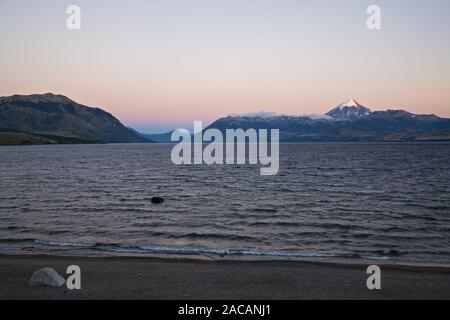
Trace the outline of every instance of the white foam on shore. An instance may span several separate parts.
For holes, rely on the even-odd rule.
[[[223,249],[196,247],[177,247],[161,246],[139,245],[130,245],[113,243],[109,244],[73,242],[62,242],[39,240],[34,240],[33,243],[37,245],[37,249],[46,250],[50,252],[64,250],[73,250],[86,249],[104,252],[147,254],[155,253],[158,254],[182,254],[193,255],[200,254],[226,256],[249,256],[282,257],[340,257],[335,254],[311,252],[303,252],[295,251],[291,252],[283,251],[261,251],[250,249]],[[12,243],[1,243],[0,250],[19,250],[22,248],[28,248],[33,247],[29,240],[25,240],[22,244],[15,241]]]
[[[297,258],[302,259],[313,258],[336,259],[342,259],[354,261],[362,260],[383,261],[387,261],[395,263],[425,263],[446,264],[450,261],[430,261],[410,258],[391,256],[358,255],[344,254],[341,255],[322,252],[282,251],[271,250],[267,251],[262,251],[251,249],[230,249],[195,247],[176,247],[144,245],[133,245],[113,243],[94,243],[72,242],[61,242],[40,240],[22,239],[11,239],[11,243],[4,239],[0,239],[0,252],[23,252],[24,250],[28,252],[36,252],[50,254],[60,252],[75,252],[92,256],[98,255],[102,256],[110,254],[139,255],[148,255],[157,254],[169,255],[212,256],[216,256],[233,258],[244,257],[280,258],[293,259]]]

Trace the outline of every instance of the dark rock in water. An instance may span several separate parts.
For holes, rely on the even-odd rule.
[[[160,204],[164,202],[164,199],[161,197],[153,197],[151,200],[152,203],[155,204]]]

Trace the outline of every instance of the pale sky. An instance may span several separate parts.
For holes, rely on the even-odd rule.
[[[403,108],[414,113],[432,113],[450,118],[450,1],[446,0],[303,0],[225,0],[221,1],[207,0],[127,0],[0,0],[0,96],[50,92],[63,94],[80,103],[105,109],[116,116],[125,124],[145,132],[159,132],[178,127],[191,128],[194,120],[203,120],[206,124],[224,115],[260,111],[268,111],[286,114],[324,113],[336,105],[352,97],[371,109]],[[373,3],[381,7],[382,31],[369,31],[366,26],[366,8]],[[71,31],[66,28],[66,9],[71,3],[81,7],[81,30]]]

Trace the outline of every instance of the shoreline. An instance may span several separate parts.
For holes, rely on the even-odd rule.
[[[315,256],[281,256],[259,255],[226,255],[199,253],[200,254],[180,253],[133,253],[104,251],[100,253],[96,251],[82,250],[71,250],[67,253],[61,252],[9,251],[0,251],[0,259],[4,257],[34,257],[47,258],[100,259],[125,259],[148,260],[199,262],[292,262],[307,263],[334,266],[360,267],[362,266],[377,265],[392,268],[445,270],[450,271],[450,263],[433,262],[425,261],[406,261],[390,259],[376,259]]]
[[[69,299],[152,299],[183,300],[228,299],[232,300],[243,299],[253,300],[304,299],[450,299],[450,271],[449,267],[429,266],[414,266],[379,264],[382,271],[382,290],[368,290],[366,286],[368,264],[339,264],[327,261],[269,260],[206,260],[188,258],[138,257],[113,256],[107,257],[85,257],[24,254],[18,255],[0,254],[0,300],[19,299]],[[51,267],[67,278],[65,271],[68,265],[79,265],[82,272],[82,289],[70,291],[64,286],[60,288],[50,288],[46,287],[30,288],[27,283],[33,272],[44,267]]]
[[[450,139],[439,140],[438,138],[433,140],[360,140],[335,140],[337,141],[329,140],[307,141],[279,141],[280,145],[297,144],[317,144],[319,145],[328,144],[400,144],[408,145],[413,144],[443,144],[447,145],[450,144]],[[38,146],[53,146],[60,145],[65,146],[100,145],[174,145],[178,143],[176,142],[103,142],[87,141],[89,142],[72,142],[40,143],[3,144],[0,143],[0,147],[15,147]],[[32,133],[27,135],[33,135]]]

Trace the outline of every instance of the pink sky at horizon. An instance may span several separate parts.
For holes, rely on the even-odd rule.
[[[337,98],[332,102],[327,98],[322,98],[309,102],[300,98],[295,101],[285,101],[282,107],[266,104],[266,107],[254,108],[251,102],[246,104],[239,103],[243,100],[230,98],[221,104],[216,103],[191,105],[184,103],[185,108],[181,109],[177,107],[175,101],[162,101],[149,108],[147,98],[137,99],[133,96],[120,99],[109,96],[105,98],[94,95],[73,94],[65,92],[54,91],[53,94],[62,94],[79,103],[88,106],[101,108],[111,113],[125,124],[146,132],[163,132],[171,128],[184,128],[191,129],[194,120],[202,120],[205,126],[218,118],[232,114],[266,111],[292,115],[313,114],[324,114],[339,104],[355,97]],[[387,100],[374,97],[366,100],[355,98],[358,102],[374,111],[378,111],[390,109],[400,109],[419,114],[429,114],[435,112],[426,112],[426,108],[422,108],[417,104],[410,106],[404,104],[392,97],[392,103],[381,105]],[[44,91],[32,91],[1,94],[0,96],[20,94],[48,93]],[[449,108],[444,108],[444,112],[436,114],[442,117],[450,117]],[[130,114],[126,108],[131,104],[136,114]],[[378,101],[379,105],[372,103],[367,103],[367,100]],[[156,110],[167,108],[166,112],[160,112]]]

